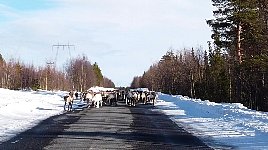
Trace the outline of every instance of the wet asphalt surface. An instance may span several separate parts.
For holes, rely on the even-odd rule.
[[[41,149],[50,150],[60,149],[67,150],[111,149],[125,149],[158,150],[181,149],[183,150],[188,149],[211,149],[198,139],[190,134],[170,120],[167,116],[158,111],[154,111],[155,108],[151,105],[138,105],[135,107],[130,107],[126,106],[122,103],[115,107],[105,106],[98,109],[96,108],[87,108],[81,111],[68,112],[62,115],[54,116],[43,121],[38,125],[26,131],[7,141],[0,144],[0,150],[37,150]]]

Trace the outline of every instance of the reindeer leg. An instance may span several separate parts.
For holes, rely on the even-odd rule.
[[[66,109],[66,102],[65,100],[64,107],[64,112]]]
[[[99,108],[100,102],[98,99],[96,108]]]

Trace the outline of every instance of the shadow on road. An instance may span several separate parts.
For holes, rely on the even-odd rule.
[[[131,113],[133,116],[133,123],[131,126],[134,132],[134,135],[138,135],[136,139],[138,143],[134,145],[134,149],[212,149],[207,146],[201,141],[197,138],[193,136],[180,127],[179,127],[173,122],[165,115],[160,112],[156,111],[152,111],[155,107],[151,105],[139,105],[136,107],[130,108]]]
[[[140,149],[153,150],[160,149],[158,150],[179,149],[211,149],[198,139],[190,134],[180,127],[179,127],[166,116],[158,111],[153,111],[154,107],[151,105],[138,105],[135,107],[128,107],[121,103],[118,106],[114,107],[105,106],[98,109],[97,108],[85,109],[82,111],[69,112],[58,116],[55,116],[43,121],[35,127],[27,131],[22,133],[6,142],[0,144],[0,149],[7,150],[11,150],[18,149],[22,150],[37,149],[114,149]]]

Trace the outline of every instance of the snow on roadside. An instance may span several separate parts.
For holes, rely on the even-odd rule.
[[[228,103],[219,104],[207,101],[202,101],[199,99],[192,99],[181,96],[174,96],[162,94],[158,94],[159,99],[156,104],[158,110],[162,111],[168,115],[178,124],[182,126],[187,130],[197,136],[210,146],[216,149],[262,149],[268,149],[268,113],[251,110],[248,109],[241,104],[226,104]],[[36,125],[41,121],[52,116],[63,113],[63,106],[64,102],[62,97],[68,93],[60,91],[57,92],[41,91],[36,92],[34,91],[14,91],[0,88],[0,143],[11,138],[19,133],[24,131]],[[79,109],[81,104],[77,101],[74,106]]]
[[[162,94],[159,94],[159,99],[155,106],[159,109],[168,115],[178,124],[184,126],[185,129],[197,136],[210,146],[216,149],[255,149],[268,149],[268,113],[264,112],[260,112],[248,109],[241,104],[232,104],[224,103],[220,104],[212,102],[207,101],[203,101],[199,99],[192,99],[178,95],[179,96],[174,96]]]
[[[55,93],[56,92],[40,91],[37,92],[33,91],[14,91],[6,89],[0,89],[0,124],[1,128],[0,129],[0,143],[11,138],[17,134],[26,130],[38,124],[39,122],[48,118],[51,116],[57,115],[63,113],[63,106],[64,102],[62,97],[60,97],[66,93],[60,91]]]

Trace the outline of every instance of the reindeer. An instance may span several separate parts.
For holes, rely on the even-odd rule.
[[[157,96],[155,92],[151,91],[147,94],[146,98],[147,96],[147,101],[148,101],[154,105],[156,100],[156,96]]]
[[[65,104],[64,105],[64,110],[66,110],[66,104],[67,106],[67,111],[71,111],[72,110],[72,106],[74,97],[74,93],[72,91],[68,93],[70,94],[65,96],[64,97]]]
[[[102,97],[101,93],[97,92],[99,93],[96,93],[92,99],[93,106],[97,108],[100,108],[98,107],[102,106]]]
[[[143,90],[143,92],[141,92],[140,97],[142,103],[145,104],[146,104],[147,100],[146,94]]]
[[[83,101],[86,101],[89,108],[92,104],[92,101],[94,94],[92,91],[87,91],[83,93]]]
[[[108,102],[110,106],[114,106],[112,105],[117,106],[117,96],[116,92],[112,92],[108,94],[107,98],[107,102]]]
[[[127,102],[126,103],[130,106],[135,106],[138,99],[138,93],[133,91],[129,91],[127,95]]]

